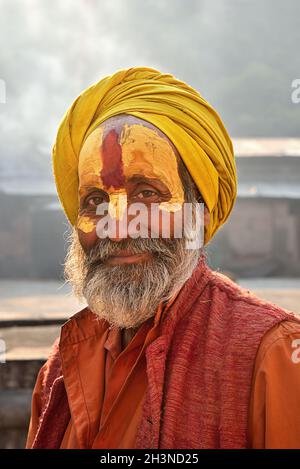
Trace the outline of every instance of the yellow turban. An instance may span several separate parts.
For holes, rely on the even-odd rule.
[[[53,165],[56,184],[59,197],[66,214],[71,224],[75,225],[78,212],[78,159],[81,148],[86,138],[100,123],[113,116],[124,113],[141,118],[153,124],[168,136],[175,146],[197,186],[210,212],[210,223],[205,232],[205,244],[210,240],[218,229],[227,219],[235,203],[237,188],[237,177],[232,142],[218,114],[194,89],[170,74],[164,74],[155,69],[146,67],[135,67],[118,71],[112,75],[104,78],[81,93],[68,110],[62,120],[53,149]]]

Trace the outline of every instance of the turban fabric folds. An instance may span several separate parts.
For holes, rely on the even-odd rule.
[[[78,212],[78,164],[79,154],[83,144],[92,131],[108,118],[120,114],[129,114],[147,121],[159,128],[172,141],[200,192],[210,213],[210,223],[205,232],[205,244],[210,240],[218,229],[227,219],[235,202],[237,190],[237,177],[232,142],[218,114],[201,96],[198,92],[184,82],[180,81],[170,74],[164,74],[155,69],[146,67],[135,67],[118,71],[112,75],[104,78],[81,93],[67,111],[60,125],[53,149],[53,164],[55,180],[60,201],[71,224],[75,225]]]

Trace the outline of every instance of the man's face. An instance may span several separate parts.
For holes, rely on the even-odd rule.
[[[184,205],[184,190],[178,170],[176,152],[165,135],[153,126],[140,119],[123,115],[108,120],[90,134],[83,146],[79,158],[79,194],[80,208],[76,229],[66,263],[66,273],[79,295],[84,296],[91,310],[112,325],[122,328],[135,328],[154,315],[160,302],[168,299],[178,292],[185,282],[189,278],[199,259],[201,250],[186,250],[186,238],[173,237],[175,214]],[[102,216],[95,212],[104,202],[108,203],[108,212],[118,225],[134,203],[141,203],[146,209],[149,233],[148,237],[121,237],[119,231],[115,236],[99,237],[98,224]],[[161,217],[157,227],[158,236],[151,237],[153,223],[150,204],[157,204],[160,215],[168,214],[171,237],[161,237]],[[131,215],[127,214],[129,223]]]
[[[169,214],[170,234],[173,235],[174,223],[174,213],[182,208],[184,200],[184,190],[179,176],[175,149],[165,135],[153,126],[145,121],[129,116],[118,116],[108,120],[90,134],[85,142],[79,156],[79,194],[80,210],[77,225],[80,241],[84,250],[88,252],[97,242],[96,224],[101,217],[96,214],[97,207],[102,203],[108,203],[108,213],[115,221],[117,230],[114,237],[110,236],[114,241],[118,241],[122,238],[119,234],[119,223],[123,218],[126,211],[128,224],[134,216],[127,213],[129,207],[136,203],[143,205],[148,214],[148,220],[149,238],[153,229],[154,221],[151,217],[150,208],[155,204],[159,207],[157,232],[161,237],[162,219],[163,215]],[[121,263],[138,262],[149,258],[149,254],[142,253],[134,256],[114,257],[106,261],[112,264]]]

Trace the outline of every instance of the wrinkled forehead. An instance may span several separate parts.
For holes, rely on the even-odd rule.
[[[123,186],[126,177],[140,173],[149,178],[157,177],[162,179],[167,183],[178,184],[178,164],[180,157],[174,145],[162,131],[149,122],[134,116],[122,114],[108,119],[99,125],[87,138],[80,152],[79,159],[79,181],[84,176],[86,180],[87,175],[100,174],[105,186],[113,186],[118,185]],[[106,176],[108,183],[103,180]]]
[[[120,114],[107,119],[103,122],[89,135],[87,139],[84,143],[79,156],[86,156],[86,152],[87,146],[90,152],[92,145],[89,143],[97,141],[98,144],[105,139],[110,132],[113,131],[119,136],[122,134],[122,130],[127,126],[138,125],[143,127],[146,129],[151,129],[156,135],[162,139],[167,142],[172,149],[176,157],[177,161],[179,161],[180,157],[178,152],[172,141],[157,127],[151,123],[143,119],[130,115],[124,114]],[[145,140],[147,138],[147,134],[145,132],[144,136]],[[98,138],[95,136],[98,135]]]
[[[112,130],[114,129],[118,135],[121,135],[122,131],[125,126],[139,125],[152,130],[161,138],[168,142],[175,154],[179,159],[179,155],[176,148],[169,138],[157,127],[151,123],[143,119],[130,115],[125,114],[121,114],[112,117],[108,119],[101,123],[99,127],[103,129],[103,138]]]

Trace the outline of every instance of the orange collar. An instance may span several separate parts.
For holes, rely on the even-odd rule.
[[[86,307],[74,315],[61,327],[60,343],[61,345],[66,344],[74,344],[87,339],[100,333],[107,329],[110,325],[106,320],[98,318],[96,314],[91,311],[88,307]],[[149,319],[149,323],[153,321],[154,327],[164,320],[167,312],[179,294],[179,291],[168,300],[159,302],[159,304],[153,320],[153,317]]]

